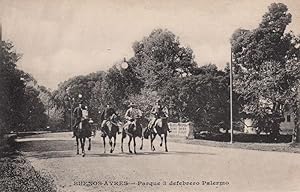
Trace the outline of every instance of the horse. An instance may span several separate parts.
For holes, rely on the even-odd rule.
[[[85,142],[87,137],[89,141],[88,151],[89,150],[91,150],[91,128],[89,123],[87,119],[83,119],[77,126],[77,129],[75,130],[75,134],[77,146],[77,155],[79,155],[79,141],[80,141],[82,152],[82,156],[85,157]]]
[[[123,142],[127,135],[129,136],[128,147],[130,153],[132,153],[131,148],[131,142],[133,139],[134,147],[134,152],[136,155],[136,137],[140,137],[141,139],[141,143],[140,150],[144,149],[143,148],[143,145],[144,133],[147,127],[148,126],[144,126],[145,122],[148,124],[148,123],[147,119],[140,117],[138,117],[131,121],[133,122],[128,124],[130,125],[124,125],[128,127],[124,128],[123,127],[121,142],[121,151],[123,154]]]
[[[150,140],[151,144],[150,146],[152,151],[155,151],[155,146],[154,148],[153,142],[157,134],[158,135],[159,135],[161,139],[160,147],[161,146],[162,148],[163,138],[165,142],[165,152],[168,152],[167,144],[168,126],[168,118],[166,117],[162,117],[158,119],[157,119],[153,127],[154,128],[156,129],[156,134],[152,128],[151,130],[152,126],[153,122],[150,122],[148,125],[148,129],[152,131],[150,131]],[[163,137],[162,135],[164,135],[164,139]]]
[[[109,139],[109,143],[111,147],[110,152],[111,154],[114,150],[116,145],[116,140],[117,134],[119,130],[119,127],[121,122],[118,116],[114,114],[113,114],[110,119],[105,122],[102,129],[103,135],[102,135],[104,147],[104,153],[106,153],[106,142],[105,138],[108,137]],[[113,137],[113,142],[112,140]]]

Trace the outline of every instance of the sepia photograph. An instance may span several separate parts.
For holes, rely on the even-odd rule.
[[[300,0],[294,0],[110,0],[0,0],[0,192],[219,192],[300,192]]]

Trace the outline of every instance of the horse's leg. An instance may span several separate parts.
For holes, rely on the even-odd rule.
[[[126,136],[125,134],[124,136],[122,132],[121,141],[121,152],[123,153],[124,152],[123,149],[123,143],[124,139]]]
[[[110,149],[111,147],[110,152],[111,154],[113,151],[112,146],[113,148],[112,138],[110,136],[109,139]]]
[[[142,135],[141,139],[141,143],[140,150],[144,149],[143,148],[143,141],[144,137]]]
[[[136,137],[134,135],[133,139],[134,145],[134,152],[136,155]]]
[[[79,155],[79,140],[78,142],[79,138],[76,136],[77,150],[77,155]]]
[[[85,157],[85,148],[84,150],[85,146],[85,137],[80,139],[81,143],[82,153],[82,157]]]
[[[113,148],[113,152],[116,146],[116,136],[112,137],[114,138]]]
[[[106,146],[105,137],[102,137],[103,139],[104,149],[104,153],[106,153],[106,147],[105,144]]]
[[[155,146],[154,148],[153,142],[156,136],[155,132],[153,135],[151,134],[150,133],[151,137],[150,135],[151,143],[151,150],[154,151],[155,151]],[[152,136],[153,136],[153,137],[152,138]]]
[[[132,138],[132,136],[129,136],[128,148],[130,153],[132,153],[130,146]]]
[[[91,150],[91,137],[88,138],[89,143],[88,150]]]
[[[152,142],[152,133],[150,133],[150,149],[152,152],[152,145],[153,147]]]
[[[163,143],[163,136],[161,135],[159,135],[161,139],[160,147],[162,147]]]
[[[168,152],[167,143],[167,133],[164,134],[165,146],[165,152]]]

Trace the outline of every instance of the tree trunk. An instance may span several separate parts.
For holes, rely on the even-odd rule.
[[[298,105],[296,106],[297,108],[294,114],[295,114],[295,121],[294,119],[295,125],[293,133],[292,142],[293,143],[297,143],[295,142],[299,143],[300,141],[300,133],[299,135],[300,127],[299,116],[299,112]]]

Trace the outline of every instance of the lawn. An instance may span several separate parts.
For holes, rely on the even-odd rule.
[[[184,143],[215,147],[232,148],[246,149],[250,150],[271,151],[283,152],[296,153],[300,153],[300,144],[291,144],[292,135],[280,135],[275,142],[272,138],[267,135],[261,135],[251,134],[239,133],[234,135],[233,139],[234,143],[230,144],[230,135],[222,134],[211,134],[203,136],[198,136],[194,139],[187,140],[182,138],[170,137],[169,141]]]

